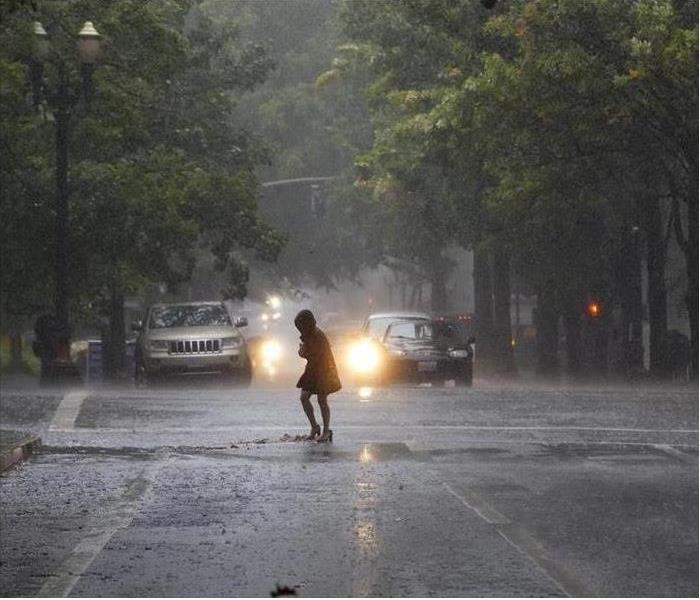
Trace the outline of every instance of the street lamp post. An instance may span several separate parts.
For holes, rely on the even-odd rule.
[[[56,212],[55,235],[56,252],[55,275],[55,328],[52,341],[53,348],[50,372],[52,380],[64,376],[74,377],[77,373],[70,361],[70,345],[69,280],[69,211],[68,156],[69,126],[73,108],[80,97],[74,93],[70,84],[65,63],[61,57],[57,57],[58,78],[55,89],[51,90],[44,76],[44,62],[49,56],[48,36],[41,23],[36,22],[34,26],[35,50],[30,69],[34,105],[38,108],[45,102],[52,111],[55,123],[56,161]],[[100,45],[100,35],[91,22],[87,20],[78,35],[78,49],[81,65],[82,94],[86,105],[90,104],[94,91],[92,76]]]

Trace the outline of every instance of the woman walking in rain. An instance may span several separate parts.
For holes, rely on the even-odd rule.
[[[325,334],[316,325],[315,318],[310,310],[302,310],[297,315],[294,321],[297,328],[301,334],[300,338],[299,355],[307,360],[306,367],[296,386],[301,389],[300,399],[304,411],[311,425],[311,431],[307,439],[319,442],[332,442],[333,433],[330,427],[330,408],[328,402],[328,395],[342,389],[331,347]],[[316,420],[310,397],[316,394],[323,421],[323,432]]]

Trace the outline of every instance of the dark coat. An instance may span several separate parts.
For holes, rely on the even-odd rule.
[[[301,345],[299,351],[299,355],[307,359],[307,364],[304,372],[297,383],[297,388],[316,394],[329,394],[341,390],[341,383],[339,379],[335,362],[329,341],[323,332],[317,327],[307,336],[301,335]]]

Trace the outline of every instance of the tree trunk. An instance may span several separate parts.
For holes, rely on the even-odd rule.
[[[443,313],[447,310],[446,273],[441,264],[433,269],[431,280],[431,312],[435,315]]]
[[[665,379],[668,375],[667,338],[667,297],[665,281],[666,248],[663,233],[663,226],[659,200],[655,198],[649,198],[642,204],[647,242],[646,246],[648,281],[648,303],[650,330],[650,372],[653,378]]]
[[[698,199],[696,195],[686,201],[688,220],[688,235],[685,246],[687,278],[688,282],[688,289],[686,297],[686,305],[688,314],[691,338],[691,374],[693,378],[698,378],[698,355],[699,351],[698,338],[698,297],[699,292],[698,283]],[[697,180],[693,192],[697,194]]]
[[[500,247],[496,252],[494,258],[493,281],[494,315],[494,356],[499,374],[509,376],[515,375],[516,371],[513,357],[512,334],[510,307],[511,301],[510,278],[510,264],[508,252]]]
[[[10,364],[9,366],[10,372],[17,373],[22,372],[22,337],[19,331],[14,330],[9,334],[10,348]]]
[[[641,265],[640,252],[640,231],[638,227],[629,234],[626,227],[623,231],[622,246],[622,251],[620,255],[620,298],[622,311],[620,329],[623,358],[622,366],[625,377],[632,378],[642,373],[644,367],[643,360],[642,322],[643,318]]]
[[[574,307],[568,307],[564,317],[564,323],[566,338],[567,373],[574,379],[580,379],[582,375],[582,366],[581,359],[583,351],[581,331],[581,312]]]
[[[537,294],[537,306],[534,318],[536,328],[537,364],[537,373],[543,376],[549,377],[556,375],[558,371],[557,351],[558,347],[558,316],[553,289],[548,285]]]
[[[494,329],[493,294],[490,263],[488,253],[477,249],[474,253],[474,267],[473,272],[474,288],[475,322],[476,343],[479,367],[483,371],[490,371],[493,364],[492,356]]]
[[[106,381],[115,381],[123,378],[125,374],[125,334],[124,311],[124,297],[122,293],[115,289],[111,291],[109,323],[104,349],[104,376]]]
[[[418,289],[416,285],[412,283],[411,288],[411,292],[409,302],[409,308],[410,310],[414,310],[415,308]]]
[[[599,318],[590,320],[589,322],[588,333],[590,337],[592,354],[591,359],[592,376],[600,378],[606,377],[608,373],[608,364],[609,334],[610,328],[609,326],[610,316],[605,314]]]

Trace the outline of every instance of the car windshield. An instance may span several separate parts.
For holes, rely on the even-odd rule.
[[[387,334],[387,339],[399,339],[422,340],[433,339],[435,334],[434,329],[431,323],[427,321],[407,321],[394,323],[390,325]]]
[[[379,317],[371,318],[366,325],[365,332],[371,336],[380,339],[384,338],[385,335],[389,326],[399,321],[408,323],[409,324],[416,321],[421,322],[426,322],[426,319],[422,318],[409,318],[401,319],[401,317],[395,316],[387,316],[383,317]]]
[[[229,326],[232,325],[228,313],[223,305],[180,305],[155,308],[151,311],[149,326],[152,329],[175,327]]]

